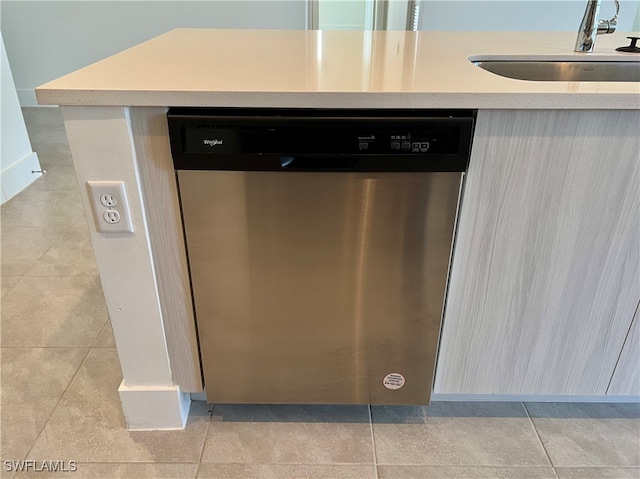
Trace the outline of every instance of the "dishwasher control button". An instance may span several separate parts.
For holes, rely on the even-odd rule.
[[[413,142],[412,145],[412,149],[415,151],[419,151],[421,145],[420,142]]]
[[[369,144],[365,142],[360,142],[359,144],[359,148],[360,150],[364,150],[368,149]]]
[[[420,152],[427,152],[430,146],[429,142],[422,142],[420,145]]]
[[[402,142],[401,146],[402,150],[409,150],[411,147],[411,143],[409,142]]]
[[[392,142],[391,145],[391,149],[394,150],[399,150],[400,148],[400,143],[398,142]]]

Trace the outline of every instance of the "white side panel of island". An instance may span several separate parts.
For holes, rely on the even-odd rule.
[[[188,411],[189,389],[180,388],[173,373],[164,322],[172,320],[163,311],[156,266],[154,262],[148,219],[132,131],[126,107],[66,107],[62,110],[86,214],[123,375],[120,391],[128,427],[132,429],[168,429],[184,427]],[[86,184],[88,180],[125,182],[135,233],[99,233],[91,210]]]

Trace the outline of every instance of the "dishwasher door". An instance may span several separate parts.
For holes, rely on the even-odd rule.
[[[462,172],[337,172],[211,171],[177,171],[208,402],[242,403],[428,404],[432,384]]]

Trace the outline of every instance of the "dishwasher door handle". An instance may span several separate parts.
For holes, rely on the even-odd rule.
[[[355,158],[320,157],[315,156],[309,157],[304,157],[282,156],[280,162],[283,169],[300,170],[312,170],[316,171],[329,170],[353,170],[358,168],[359,164],[359,159]]]

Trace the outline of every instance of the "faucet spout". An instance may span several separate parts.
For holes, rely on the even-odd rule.
[[[574,51],[581,53],[592,53],[595,43],[597,34],[606,34],[613,33],[616,28],[620,4],[618,0],[614,0],[616,5],[616,12],[614,17],[610,20],[597,20],[598,16],[601,0],[588,0],[583,18],[579,28]]]

